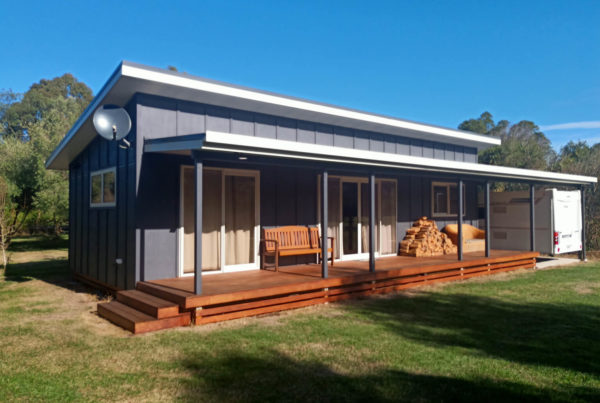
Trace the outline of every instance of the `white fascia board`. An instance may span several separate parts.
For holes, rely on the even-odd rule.
[[[201,149],[208,150],[245,153],[250,154],[312,160],[328,162],[399,168],[425,171],[451,173],[460,173],[478,176],[492,177],[501,179],[549,182],[569,184],[592,184],[597,182],[597,178],[593,177],[524,169],[483,164],[444,160],[346,148],[288,141],[212,131],[207,131],[205,142]]]
[[[53,163],[66,146],[71,140],[90,116],[100,105],[106,96],[119,80],[122,75],[122,70],[123,64],[120,64],[98,93],[90,103],[55,149],[47,160],[45,166],[48,169],[60,169],[53,166]],[[68,169],[68,163],[66,169]]]
[[[434,134],[451,139],[459,139],[490,146],[500,145],[501,141],[497,138],[456,130],[396,119],[327,105],[250,90],[207,81],[192,77],[183,76],[169,72],[163,72],[123,63],[122,68],[122,75],[130,77],[159,83],[229,96],[264,103],[318,113],[344,118],[356,120],[398,128]]]

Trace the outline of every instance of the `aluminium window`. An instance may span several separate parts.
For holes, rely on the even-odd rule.
[[[432,200],[431,205],[432,212],[431,217],[453,216],[458,216],[458,199],[457,184],[450,182],[432,182],[431,187]],[[463,217],[466,213],[466,194],[465,190],[466,186],[463,183]]]
[[[112,167],[107,169],[91,172],[90,177],[90,207],[114,207],[116,204],[116,167]]]

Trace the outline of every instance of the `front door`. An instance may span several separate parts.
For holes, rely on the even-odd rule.
[[[202,243],[202,272],[224,272],[258,268],[259,216],[259,175],[258,171],[206,168],[203,171],[203,220]],[[182,167],[181,184],[181,207],[179,237],[180,275],[189,275],[194,273],[194,222],[195,218],[194,205],[194,171],[192,167]]]
[[[345,256],[359,254],[359,184],[355,182],[342,182],[342,229],[343,243],[342,241],[343,255]]]

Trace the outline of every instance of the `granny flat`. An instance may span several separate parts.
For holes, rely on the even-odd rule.
[[[75,278],[116,292],[116,301],[99,305],[99,314],[135,332],[196,323],[206,323],[395,290],[420,284],[535,266],[536,252],[526,244],[523,251],[494,250],[489,228],[489,190],[493,180],[529,183],[532,196],[536,185],[585,186],[596,182],[596,178],[478,164],[477,152],[500,143],[500,139],[289,97],[123,61],[50,157],[46,167],[70,171],[70,231],[69,264]],[[448,224],[458,224],[457,253],[425,258],[398,256],[399,244],[414,221],[424,216],[434,218],[440,228]],[[133,126],[124,141],[111,141],[98,136],[91,121],[96,110],[106,104],[125,108]],[[463,252],[463,223],[486,231],[484,249],[477,252]],[[534,220],[535,201],[532,197],[530,219]]]

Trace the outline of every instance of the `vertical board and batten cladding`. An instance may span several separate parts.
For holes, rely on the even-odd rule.
[[[179,222],[179,195],[180,165],[192,163],[189,158],[143,154],[143,140],[202,133],[208,130],[283,140],[442,159],[477,162],[477,150],[473,148],[357,130],[274,116],[141,94],[134,96],[136,107],[138,141],[136,148],[137,155],[135,192],[137,193],[135,233],[136,251],[136,281],[177,276],[177,229]],[[261,226],[300,225],[315,225],[317,220],[316,189],[318,172],[283,167],[273,168],[256,166],[261,176]],[[398,214],[397,237],[401,240],[404,231],[416,217],[430,214],[430,190],[431,179],[413,176],[398,176]],[[477,211],[474,203],[472,210],[467,212],[468,219],[476,220]],[[467,186],[467,198],[476,199],[476,194],[470,191],[475,187]]]
[[[177,276],[177,228],[179,224],[179,191],[180,167],[191,162],[188,157],[157,155],[143,155],[143,139],[157,138],[200,133],[209,130],[301,142],[453,160],[476,161],[476,150],[439,143],[366,132],[303,121],[299,121],[237,110],[137,94],[126,107],[133,121],[132,131],[127,138],[132,144],[129,150],[97,137],[70,165],[70,267],[75,272],[119,288],[133,288],[137,280]],[[244,166],[260,171],[261,225],[266,227],[285,225],[315,225],[317,220],[317,171],[287,167]],[[431,178],[398,175],[398,214],[397,235],[400,240],[405,230],[416,217],[430,214]],[[116,166],[117,180],[117,207],[90,208],[90,172]],[[475,185],[467,184],[467,219],[476,224],[477,217]],[[437,219],[441,226],[456,219]],[[121,258],[124,264],[116,264],[116,258]]]
[[[135,181],[135,148],[127,150],[119,148],[117,143],[108,141],[97,136],[80,155],[73,160],[70,166],[70,241],[69,258],[71,271],[117,288],[126,289],[135,287],[134,260],[131,254],[135,248],[132,243],[133,223],[133,203],[135,199],[135,186],[128,186]],[[115,207],[90,207],[90,176],[93,171],[116,167],[116,192],[117,202]],[[135,130],[127,137],[135,146]],[[116,258],[123,259],[123,264],[116,264]],[[127,108],[134,120],[130,104]],[[128,191],[131,187],[134,192]]]

